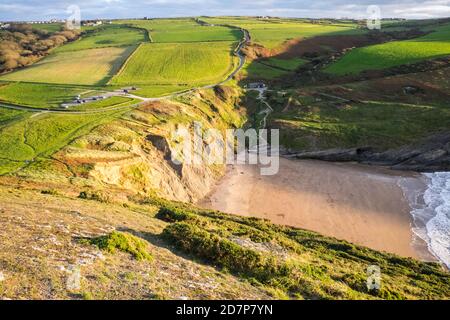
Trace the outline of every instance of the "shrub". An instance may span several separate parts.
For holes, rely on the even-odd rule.
[[[147,251],[148,244],[147,242],[128,233],[124,232],[113,231],[113,232],[107,235],[87,240],[88,243],[96,246],[101,249],[111,253],[115,253],[117,249],[118,250],[129,253],[138,260],[145,260],[152,261],[152,255]]]
[[[333,238],[322,236],[316,232],[275,225],[263,219],[241,217],[192,207],[186,204],[161,202],[158,217],[172,223],[165,228],[162,235],[182,251],[200,259],[211,262],[224,269],[244,278],[252,284],[292,297],[311,299],[378,299],[445,298],[449,296],[450,276],[438,264],[426,263],[381,252]],[[368,290],[366,268],[373,263],[381,267],[383,278],[381,290]],[[236,237],[247,238],[256,243],[272,244],[275,251],[261,252],[254,246],[239,245],[229,239]]]
[[[111,199],[109,195],[105,193],[98,191],[89,192],[85,191],[81,191],[78,197],[81,199],[92,200],[107,203],[111,201]]]
[[[275,257],[264,255],[256,251],[242,247],[229,240],[204,230],[192,224],[184,222],[178,222],[166,227],[162,235],[168,239],[183,251],[193,254],[199,257],[213,262],[232,271],[249,277],[253,277],[259,281],[266,282],[274,277],[281,276],[287,276],[290,272],[290,267],[284,263],[280,263]]]
[[[50,195],[57,195],[59,194],[57,190],[53,189],[46,189],[48,190],[43,190],[42,189],[41,194]]]
[[[175,207],[170,207],[165,206],[161,207],[156,216],[159,219],[169,222],[177,222],[186,220],[192,216],[191,214],[182,209]]]

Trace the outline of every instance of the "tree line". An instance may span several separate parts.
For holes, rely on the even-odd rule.
[[[57,32],[51,33],[45,30],[33,29],[32,25],[26,24],[13,24],[6,30],[0,31],[0,73],[4,73],[31,64],[48,54],[49,50],[59,46],[67,42],[76,40],[80,34],[80,30],[62,30]]]

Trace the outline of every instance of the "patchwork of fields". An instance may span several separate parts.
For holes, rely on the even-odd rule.
[[[195,122],[202,122],[204,132],[212,128],[225,132],[228,128],[257,128],[280,129],[280,144],[296,158],[296,152],[317,151],[328,161],[349,161],[357,154],[373,151],[377,158],[385,150],[411,145],[419,150],[390,152],[396,161],[432,161],[432,166],[448,166],[448,142],[421,153],[421,139],[450,131],[450,61],[429,70],[383,76],[367,74],[364,80],[352,81],[323,74],[322,66],[342,55],[341,59],[324,70],[337,76],[369,69],[381,69],[450,54],[450,25],[441,25],[428,35],[405,41],[386,41],[411,38],[407,22],[389,22],[390,32],[406,31],[407,36],[368,31],[349,21],[310,21],[298,19],[219,17],[215,18],[123,20],[99,27],[87,27],[81,39],[57,48],[39,62],[0,76],[0,164],[2,219],[6,224],[1,257],[0,299],[125,299],[234,298],[257,299],[444,299],[450,296],[450,278],[437,262],[417,262],[414,257],[403,258],[300,229],[273,224],[268,220],[227,215],[219,212],[190,207],[207,194],[226,170],[225,166],[213,164],[177,165],[170,160],[174,145],[172,133],[185,125],[195,131]],[[324,202],[326,206],[343,212],[352,207],[357,208],[355,216],[366,224],[365,207],[371,215],[389,216],[377,201],[365,197],[353,203],[353,190],[346,199],[337,198],[319,185],[316,189],[297,188],[314,202]],[[380,290],[367,289],[367,264],[377,264],[383,271],[383,284]],[[388,193],[402,194],[395,181],[404,180],[401,174],[387,175],[384,161],[381,180]],[[81,287],[75,290],[67,287],[73,267],[82,268]],[[204,136],[200,143],[212,157],[219,142],[216,136]],[[395,217],[392,230],[403,230],[403,216]],[[55,24],[36,26],[51,32],[62,26]],[[326,149],[334,149],[343,156],[333,158]],[[358,167],[357,174],[364,178],[369,171]],[[249,30],[253,43],[247,43],[247,32],[238,28]],[[410,228],[410,216],[405,216],[405,228]],[[368,186],[383,199],[384,192]],[[323,38],[339,42],[340,46],[333,46]],[[411,237],[404,237],[409,250]],[[343,148],[355,148],[347,154]]]
[[[245,29],[249,31],[252,43],[262,46],[267,49],[271,49],[280,50],[287,41],[326,35],[330,36],[335,35],[351,35],[364,33],[364,29],[359,29],[356,24],[349,22],[344,22],[333,24],[329,23],[313,23],[300,19],[280,19],[276,18],[264,19],[250,18],[228,17],[218,17],[212,18],[208,17],[199,19],[212,25],[227,25]],[[284,58],[270,57],[272,58],[258,59],[247,63],[241,73],[242,78],[254,80],[270,80],[279,78],[290,74],[307,61],[297,58]]]
[[[178,44],[154,43],[141,45],[138,49],[128,61],[123,69],[111,82],[111,84],[118,85],[146,85],[153,84],[174,85],[181,84],[192,85],[207,84],[221,81],[231,72],[234,66],[234,61],[231,53],[235,46],[235,42],[219,42],[213,45],[206,43],[188,43]]]
[[[318,24],[308,23],[298,19],[293,20],[285,19],[266,19],[244,18],[225,18],[202,18],[202,20],[212,24],[223,24],[237,26],[247,30],[251,33],[252,42],[260,44],[269,49],[277,47],[284,43],[285,41],[298,38],[306,38],[323,35],[332,35],[355,34],[363,32],[361,29],[357,29],[355,24]]]
[[[238,58],[232,54],[243,35],[239,27],[249,30],[253,42],[269,48],[278,48],[288,40],[326,35],[351,35],[367,32],[351,22],[331,23],[313,23],[298,19],[223,18],[180,19],[124,20],[100,27],[89,27],[81,39],[58,48],[47,57],[31,66],[0,76],[0,102],[29,107],[59,109],[61,104],[73,100],[76,95],[85,97],[135,85],[137,89],[133,94],[143,97],[159,97],[201,86],[218,83],[228,77],[238,64]],[[139,102],[133,97],[115,97],[70,107],[75,111],[81,112],[93,109],[106,110],[103,114],[78,115],[50,114],[34,116],[29,112],[0,109],[0,127],[1,139],[0,156],[3,160],[0,173],[8,172],[38,157],[48,157],[70,140],[103,121],[114,118],[132,104]],[[366,69],[379,69],[443,55],[450,54],[450,27],[444,24],[428,35],[413,40],[392,42],[355,49],[325,71],[337,74],[356,73]],[[309,111],[298,122],[298,112],[282,112],[277,121],[289,123],[294,127],[299,125],[299,136],[311,132],[328,132],[333,133],[322,140],[341,139],[351,146],[354,136],[365,137],[365,130],[382,132],[382,136],[393,133],[399,127],[397,122],[379,124],[371,120],[357,125],[353,117],[359,116],[358,112],[375,117],[380,113],[399,112],[396,118],[420,119],[412,111],[424,111],[417,108],[400,108],[374,104],[343,111],[321,107],[322,117],[317,123],[316,114]],[[297,68],[309,63],[309,58],[270,56],[265,58],[259,57],[246,63],[240,75],[241,80],[268,80],[281,79],[285,76],[294,77]],[[436,109],[428,123],[438,123],[434,116],[442,117],[446,110]],[[402,24],[393,24],[391,28],[407,28]],[[342,118],[342,125],[333,122],[338,116]],[[59,25],[44,26],[50,30],[57,29]],[[115,107],[122,107],[121,111],[111,111]],[[324,116],[329,113],[330,119]],[[371,112],[376,109],[376,115]]]
[[[353,50],[338,61],[326,68],[325,72],[337,75],[352,74],[356,74],[366,70],[378,70],[400,65],[414,63],[426,59],[436,58],[443,56],[450,55],[450,25],[446,25],[437,28],[428,35],[410,40],[400,41],[395,41],[382,44],[359,48]]]
[[[162,96],[178,91],[182,91],[203,84],[210,84],[224,80],[236,65],[237,58],[232,54],[242,35],[241,30],[224,27],[206,27],[199,24],[192,19],[166,20],[156,21],[135,21],[92,28],[83,28],[87,32],[78,40],[55,49],[50,55],[31,66],[0,76],[0,101],[8,104],[36,108],[60,109],[62,103],[72,101],[75,96],[87,97],[101,94],[125,86],[139,86],[134,94],[146,97]],[[115,96],[106,99],[78,105],[70,106],[71,111],[83,112],[94,109],[103,109],[102,113],[78,114],[50,113],[39,114],[23,111],[0,108],[0,175],[22,168],[41,165],[49,157],[75,138],[89,132],[93,127],[116,118],[128,110],[129,106],[141,101],[133,98]],[[45,25],[50,31],[62,27],[59,25]]]

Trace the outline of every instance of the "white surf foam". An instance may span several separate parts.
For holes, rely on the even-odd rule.
[[[401,183],[412,208],[411,212],[414,221],[413,232],[427,243],[429,250],[450,269],[450,172],[437,172],[435,173],[425,173],[424,176],[426,179],[427,187],[424,193],[411,194],[411,190],[406,190],[405,184]]]

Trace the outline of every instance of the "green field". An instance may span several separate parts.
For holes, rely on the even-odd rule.
[[[187,90],[191,87],[190,86],[182,85],[153,85],[149,86],[139,86],[138,90],[137,90],[133,93],[142,97],[146,97],[150,98],[155,97],[159,97],[166,96],[173,93]]]
[[[283,70],[271,67],[272,66],[265,65],[256,61],[254,61],[244,65],[244,67],[240,74],[247,80],[268,80],[278,78],[290,72]]]
[[[112,25],[105,27],[100,27],[91,31],[85,35],[83,35],[81,39],[63,46],[56,49],[55,52],[63,52],[88,49],[108,47],[128,47],[148,40],[146,34],[143,30],[117,25]]]
[[[10,114],[9,117],[24,117],[17,121],[11,121],[7,124],[0,127],[0,158],[2,162],[0,166],[0,175],[22,167],[28,163],[33,161],[37,158],[48,157],[66,145],[71,141],[77,137],[87,133],[93,128],[98,125],[113,120],[126,111],[111,111],[97,114],[82,115],[72,114],[43,114],[33,117],[14,114]],[[5,111],[0,107],[2,118],[9,113],[16,113],[16,111]]]
[[[344,109],[339,109],[326,103],[312,107],[293,107],[291,111],[283,111],[286,104],[284,103],[277,107],[272,117],[274,127],[281,128],[280,133],[281,143],[285,146],[303,150],[314,150],[341,147],[339,148],[366,146],[373,146],[384,150],[416,142],[421,138],[450,127],[450,109],[446,106],[426,106],[388,102],[378,102],[374,101],[366,104],[356,104]],[[299,98],[300,105],[306,106],[314,103],[314,98],[308,97]],[[277,106],[274,100],[272,105]]]
[[[142,100],[125,97],[113,96],[102,100],[91,102],[69,107],[70,110],[81,111],[100,109],[119,108],[126,107],[139,102]]]
[[[33,29],[38,30],[42,30],[52,33],[60,31],[63,29],[63,24],[59,23],[49,23],[47,24],[33,24],[32,27]]]
[[[0,108],[0,128],[1,128],[13,122],[21,119],[27,115],[28,113],[24,111],[8,109],[4,108]]]
[[[403,41],[395,41],[382,44],[359,48],[353,50],[338,61],[327,67],[324,71],[331,74],[337,75],[356,74],[366,70],[377,70],[384,69],[400,65],[414,63],[422,60],[435,58],[445,56],[450,54],[450,25],[438,27],[434,32],[429,34],[415,39]]]
[[[27,83],[13,82],[0,87],[0,101],[12,104],[38,108],[59,107],[60,104],[71,100],[77,95],[85,91],[83,88],[49,85],[50,84]]]
[[[246,63],[240,75],[246,78],[244,79],[261,80],[269,80],[281,77],[281,76],[292,73],[294,71],[306,62],[305,60],[298,58],[287,59],[271,58],[267,58],[263,59],[259,59],[248,63]]]
[[[219,27],[202,26],[194,21],[193,19],[156,19],[154,20],[138,20],[120,21],[117,23],[124,23],[148,30],[152,38],[153,42],[170,43],[198,42],[213,41],[239,41],[242,37],[240,30],[224,27]]]
[[[287,59],[283,59],[272,57],[273,58],[261,59],[260,58],[259,62],[269,66],[286,70],[290,71],[294,71],[302,65],[307,62],[306,60],[298,58]]]
[[[355,24],[316,24],[305,22],[301,20],[271,19],[266,20],[253,18],[230,18],[224,17],[222,18],[208,18],[200,19],[209,23],[216,24],[226,24],[240,27],[245,29],[250,32],[252,42],[260,44],[267,48],[275,48],[282,44],[288,40],[300,38],[306,38],[323,35],[344,34],[356,34],[364,31],[357,29]]]
[[[76,51],[60,52],[54,53],[42,60],[26,68],[1,76],[0,80],[59,84],[82,85],[101,85],[106,83],[117,72],[134,48],[133,47],[121,48],[104,48]]]
[[[152,84],[159,85],[193,85],[208,84],[221,81],[232,71],[235,59],[231,53],[236,44],[233,42],[219,42],[214,45],[207,43],[192,43],[174,44],[160,43],[142,44],[130,58],[121,72],[111,80],[111,84],[116,85],[148,85]]]

